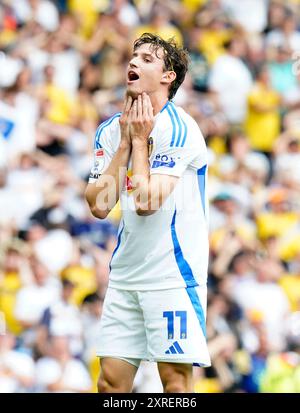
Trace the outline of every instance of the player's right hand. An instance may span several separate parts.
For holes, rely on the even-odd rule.
[[[123,147],[127,147],[131,148],[131,141],[129,127],[129,114],[133,101],[132,97],[131,96],[127,96],[124,102],[123,111],[121,116],[119,120],[121,132],[121,143]]]

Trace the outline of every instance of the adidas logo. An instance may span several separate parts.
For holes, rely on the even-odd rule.
[[[167,351],[165,351],[165,354],[184,354],[184,352],[178,342],[177,341],[175,342],[171,345]]]

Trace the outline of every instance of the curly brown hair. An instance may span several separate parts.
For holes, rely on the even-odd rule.
[[[134,51],[142,45],[145,44],[151,44],[153,49],[157,55],[158,50],[162,49],[164,53],[164,71],[174,71],[176,74],[176,78],[171,84],[169,90],[169,94],[168,98],[171,99],[174,97],[178,89],[183,82],[188,68],[189,59],[187,50],[184,49],[178,46],[173,38],[167,41],[163,39],[159,36],[151,33],[143,33],[139,38],[135,40],[133,48]]]

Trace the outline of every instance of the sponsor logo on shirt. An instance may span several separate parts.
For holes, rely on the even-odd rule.
[[[173,168],[175,165],[176,164],[173,158],[166,155],[157,154],[152,164],[152,168],[164,167]]]
[[[104,155],[104,150],[102,149],[98,149],[96,150],[95,151],[95,156],[96,158],[101,157],[105,156]]]

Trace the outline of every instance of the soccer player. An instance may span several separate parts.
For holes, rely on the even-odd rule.
[[[97,354],[100,358],[101,370],[98,386],[99,392],[130,392],[141,360],[156,361],[165,392],[193,392],[192,365],[209,366],[210,362],[206,341],[206,290],[208,255],[207,200],[205,184],[207,173],[207,154],[205,142],[197,124],[182,108],[175,106],[172,99],[185,77],[188,64],[187,52],[179,47],[172,41],[168,42],[153,34],[145,33],[134,42],[132,57],[127,68],[127,91],[123,112],[116,114],[98,127],[95,138],[95,158],[86,192],[86,197],[93,215],[101,219],[105,218],[117,201],[121,200],[122,214],[117,245],[111,260],[109,282],[104,304],[100,327],[100,342]]]

